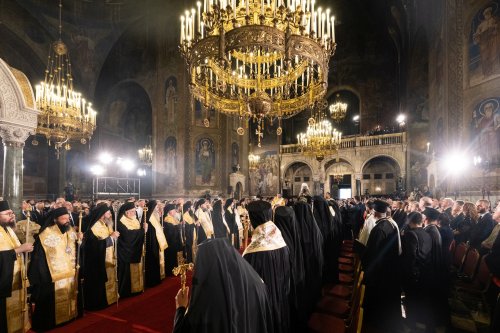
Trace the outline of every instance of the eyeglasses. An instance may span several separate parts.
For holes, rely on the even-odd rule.
[[[12,216],[10,215],[15,215],[14,212],[10,211],[12,212],[2,213],[0,213],[0,215],[7,215]]]

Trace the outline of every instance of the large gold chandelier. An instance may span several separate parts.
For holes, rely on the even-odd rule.
[[[342,133],[333,127],[330,121],[324,116],[323,112],[319,111],[308,121],[309,125],[305,133],[299,133],[297,136],[298,143],[301,150],[304,154],[314,156],[320,162],[324,159],[326,155],[333,153],[337,150],[341,142]]]
[[[335,122],[339,122],[343,120],[345,117],[347,112],[348,104],[343,102],[338,99],[339,98],[339,94],[336,95],[337,99],[335,103],[329,106],[329,110],[331,115],[331,117]]]
[[[96,111],[92,109],[92,104],[84,99],[80,93],[74,90],[73,85],[72,69],[67,46],[61,41],[62,29],[62,22],[61,18],[62,4],[60,0],[59,5],[59,40],[53,43],[49,51],[48,61],[44,81],[36,86],[36,106],[41,111],[38,117],[38,122],[36,133],[45,136],[48,142],[49,146],[53,143],[56,150],[56,155],[59,159],[60,148],[68,150],[72,149],[69,142],[78,140],[82,144],[86,144],[91,137],[96,127]],[[35,145],[39,144],[36,137],[32,142]]]
[[[328,63],[336,48],[334,24],[334,17],[330,15],[330,10],[315,9],[315,0],[204,0],[203,5],[197,1],[197,9],[188,10],[181,18],[180,50],[187,63],[190,76],[190,90],[195,99],[199,100],[207,115],[209,109],[214,109],[229,115],[239,116],[240,122],[237,134],[244,135],[243,123],[247,124],[250,119],[257,123],[257,132],[260,142],[264,118],[278,119],[277,135],[282,134],[281,119],[291,116],[314,105],[315,101],[323,97],[327,89]],[[209,125],[208,115],[204,124]]]

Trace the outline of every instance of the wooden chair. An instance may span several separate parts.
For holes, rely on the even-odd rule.
[[[310,318],[308,324],[308,331],[314,333],[361,333],[363,318],[363,308],[362,308],[365,292],[365,286],[362,284],[357,303],[352,308],[351,314],[348,319],[343,319],[323,313],[313,313]]]
[[[361,285],[363,280],[364,274],[363,270],[361,272],[357,277],[357,281],[354,286],[350,299],[341,298],[331,294],[327,293],[318,303],[316,307],[316,312],[324,313],[346,319],[349,316],[353,306],[355,306],[357,300],[361,291]]]
[[[463,261],[462,270],[461,274],[459,274],[459,278],[463,280],[469,281],[473,280],[479,264],[480,256],[479,252],[474,248],[469,248],[465,257]]]
[[[486,263],[485,258],[489,255],[486,255],[481,258],[478,270],[472,282],[461,281],[457,281],[454,287],[459,296],[479,296],[486,304],[486,296],[491,285],[492,281],[492,275]]]
[[[453,260],[452,264],[455,270],[458,271],[460,270],[462,266],[467,252],[469,247],[466,243],[461,243],[457,245],[454,253]]]

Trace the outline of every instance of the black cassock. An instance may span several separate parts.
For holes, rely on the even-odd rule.
[[[332,215],[327,201],[322,196],[313,196],[313,211],[316,223],[317,223],[323,237],[323,252],[324,256],[323,277],[323,282],[330,283],[335,283],[339,281],[338,258],[338,246],[336,238],[334,219]]]
[[[279,323],[279,325],[274,325],[274,333],[286,333],[290,332],[290,311],[289,304],[290,282],[290,272],[289,251],[286,246],[275,250],[262,251],[244,254],[244,258],[255,270],[261,277],[267,288],[269,304],[271,309],[273,323]]]
[[[132,285],[130,265],[141,263],[142,257],[144,238],[144,230],[140,222],[140,228],[135,230],[128,229],[120,220],[121,217],[119,213],[119,217],[117,225],[118,232],[120,233],[119,241],[117,242],[118,264],[118,285],[120,298],[127,297],[137,293],[139,291],[132,293]],[[137,284],[137,281],[133,282]]]
[[[273,328],[268,301],[266,287],[259,276],[255,271],[230,244],[227,239],[210,239],[199,245],[193,278],[193,283],[190,298],[189,310],[186,314],[185,307],[177,309],[175,319],[173,333],[264,333],[273,332]]]
[[[314,219],[310,205],[299,201],[294,206],[294,210],[298,223],[298,229],[303,255],[305,275],[305,284],[307,291],[304,300],[304,309],[307,316],[312,312],[314,306],[321,295],[322,277],[323,265],[324,261],[323,254],[323,239],[319,228]]]
[[[146,277],[145,286],[148,287],[152,287],[157,285],[161,283],[160,260],[160,246],[157,237],[155,228],[150,220],[152,214],[154,214],[157,203],[155,200],[150,200],[147,205],[148,210],[146,214],[146,220],[148,224],[148,230],[146,234],[146,251],[145,264],[146,268],[145,279]],[[158,220],[162,219],[158,216]]]
[[[401,317],[400,305],[401,301],[401,293],[398,274],[399,254],[398,238],[399,234],[395,226],[392,225],[387,218],[382,218],[377,221],[369,236],[364,254],[362,258],[362,263],[365,274],[366,295],[364,307],[367,321],[385,331],[390,332],[397,329],[398,322]]]
[[[304,332],[307,319],[304,315],[302,300],[305,292],[305,273],[302,246],[300,239],[298,223],[294,211],[291,207],[279,206],[275,209],[274,216],[274,222],[281,232],[289,250],[290,270],[291,274],[290,283],[290,317],[291,321],[290,328],[290,332]]]
[[[214,234],[215,238],[223,238],[228,237],[228,231],[223,221],[222,212],[222,202],[219,200],[214,203],[213,208],[211,215],[214,230]]]
[[[6,251],[0,251],[0,313],[0,333],[7,333],[6,303],[6,298],[11,296],[12,291],[13,277],[14,264],[16,260],[15,250],[8,250]]]
[[[165,257],[165,272],[166,276],[173,275],[172,271],[177,265],[177,253],[184,251],[185,241],[182,237],[182,224],[170,216],[165,219],[164,227],[164,231],[168,245],[168,248],[164,251]]]
[[[442,243],[441,235],[437,226],[432,224],[427,226],[423,229],[430,235],[432,243],[432,248],[430,257],[430,266],[427,272],[429,275],[428,279],[433,282],[429,286],[428,290],[430,295],[432,295],[432,302],[430,305],[433,315],[432,322],[436,325],[440,325],[447,324],[449,319],[448,292],[449,287],[448,274],[445,259],[443,256]]]
[[[224,214],[225,212],[225,219],[230,231],[229,239],[236,249],[239,250],[240,248],[239,230],[236,221],[234,210],[229,211],[229,209],[225,209]]]
[[[88,229],[84,236],[82,247],[82,252],[84,260],[83,271],[83,275],[85,283],[84,294],[84,305],[86,310],[98,310],[106,308],[108,305],[106,294],[106,283],[108,279],[106,269],[106,249],[113,246],[113,242],[110,237],[101,240],[95,236],[91,229]]]
[[[156,235],[156,231],[154,227],[148,219],[148,230],[146,234],[146,256],[145,260],[146,266],[146,287],[152,287],[157,285],[161,283],[160,267],[159,262],[159,244]]]

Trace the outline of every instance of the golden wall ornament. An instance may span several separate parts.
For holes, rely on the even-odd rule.
[[[336,48],[335,38],[334,17],[330,15],[330,10],[323,11],[319,6],[316,10],[314,0],[294,0],[288,1],[274,0],[204,0],[203,4],[197,1],[197,9],[192,9],[181,16],[180,50],[187,64],[190,77],[190,91],[194,98],[200,101],[205,109],[212,109],[229,115],[238,116],[240,123],[237,134],[244,135],[243,123],[253,120],[259,128],[263,128],[265,119],[278,118],[280,122],[279,133],[281,128],[281,119],[292,116],[305,109],[312,108],[317,101],[322,99],[326,92],[328,76],[328,63]],[[259,142],[262,132],[258,129]]]

